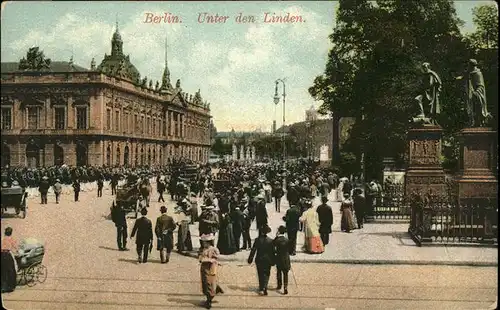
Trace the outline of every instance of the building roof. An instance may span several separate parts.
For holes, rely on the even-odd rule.
[[[71,71],[70,67],[70,63],[66,61],[55,61],[50,63],[50,72],[84,72],[89,71],[89,70],[83,67],[73,64],[73,68]],[[1,73],[9,73],[18,72],[31,71],[29,70],[19,70],[19,62],[2,62],[1,65]]]

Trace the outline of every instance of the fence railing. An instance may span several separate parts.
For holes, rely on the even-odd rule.
[[[434,243],[457,244],[466,243],[489,244],[498,244],[498,209],[496,201],[490,201],[486,202],[482,205],[465,205],[451,204],[447,202],[431,201],[425,201],[421,199],[414,199],[411,204],[411,216],[409,232],[413,240],[420,246],[427,243]]]
[[[383,192],[376,196],[367,195],[368,213],[368,219],[376,219],[374,220],[387,219],[410,220],[411,209],[405,198],[404,185],[403,183],[389,183],[384,185]]]

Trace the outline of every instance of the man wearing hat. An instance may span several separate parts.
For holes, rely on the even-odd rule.
[[[136,244],[136,248],[138,256],[138,263],[146,263],[148,256],[148,248],[151,252],[152,246],[153,234],[152,225],[151,221],[146,217],[147,213],[148,212],[146,208],[142,208],[141,213],[142,217],[136,220],[131,234],[131,238],[135,238],[134,237],[137,232]]]
[[[241,205],[243,212],[242,212],[244,220],[243,222],[242,229],[243,243],[242,250],[247,249],[251,249],[251,245],[250,228],[251,227],[254,216],[252,209],[249,204],[247,197],[243,197],[241,201]]]
[[[281,183],[277,180],[276,180],[273,185],[272,192],[272,196],[274,197],[275,207],[276,212],[280,212],[281,197],[282,198],[284,194],[284,192]]]
[[[326,246],[329,242],[329,235],[332,231],[333,219],[333,214],[332,209],[327,203],[328,199],[325,195],[321,197],[322,204],[318,206],[316,211],[318,214],[319,221],[320,223],[319,230],[322,242]]]
[[[255,261],[258,275],[259,285],[259,295],[268,295],[267,290],[271,268],[275,263],[275,256],[274,251],[273,240],[266,235],[272,230],[268,226],[262,227],[259,231],[259,237],[255,239],[252,249],[248,258],[248,264],[252,263],[255,256]]]
[[[286,224],[286,229],[289,241],[289,251],[290,255],[296,255],[297,234],[299,230],[300,224],[299,220],[301,216],[300,208],[296,205],[291,205],[291,207],[287,210],[285,215],[283,218]]]
[[[59,179],[56,179],[55,184],[53,186],[54,191],[56,199],[56,204],[60,204],[59,203],[60,194],[62,193],[62,186]]]
[[[245,218],[243,212],[239,209],[241,208],[237,206],[235,207],[234,207],[230,213],[230,217],[232,224],[234,239],[235,239],[236,247],[237,251],[241,251],[240,244],[241,246],[241,237],[243,229],[245,222]]]
[[[268,222],[268,217],[264,195],[261,194],[256,197],[257,202],[256,211],[256,219],[257,229],[267,226]]]
[[[168,263],[170,258],[170,254],[174,246],[173,233],[176,227],[175,220],[171,216],[167,215],[167,208],[162,205],[160,209],[161,215],[157,218],[155,228],[155,232],[157,239],[157,248],[160,254],[161,263]]]
[[[47,196],[50,186],[47,175],[46,177],[45,175],[40,182],[39,186],[39,190],[41,197],[41,204],[47,204]]]
[[[288,294],[288,289],[287,291],[288,283],[288,273],[291,267],[289,248],[290,250],[289,241],[285,236],[286,229],[285,226],[280,226],[278,229],[277,235],[273,242],[276,260],[277,276],[277,290],[281,289],[283,284],[284,290],[284,295]]]

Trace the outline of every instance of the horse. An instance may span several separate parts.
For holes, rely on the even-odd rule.
[[[150,197],[150,196],[152,189],[150,182],[148,178],[143,178],[139,183],[138,187],[139,191],[139,192],[142,197],[146,202],[146,206],[149,207]]]

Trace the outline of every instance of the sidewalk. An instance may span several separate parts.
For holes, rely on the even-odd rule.
[[[304,242],[303,234],[299,232],[297,248],[297,255],[291,257],[292,261],[299,262],[332,263],[363,264],[399,264],[422,265],[451,265],[474,266],[498,266],[498,248],[470,246],[447,246],[438,244],[429,246],[418,247],[410,237],[407,231],[410,223],[366,223],[361,231],[357,229],[350,233],[340,232],[340,203],[331,201],[335,197],[331,193],[329,203],[333,210],[334,218],[333,232],[330,236],[330,241],[324,253],[316,255],[304,253],[301,248]],[[283,200],[280,213],[275,212],[273,202],[267,205],[270,226],[272,230],[269,236],[273,238],[279,226],[284,224],[282,218],[288,208],[288,202]],[[222,256],[221,261],[247,261],[249,251],[243,251],[227,256]],[[198,246],[199,242],[197,225],[191,225],[191,231],[194,245]],[[253,223],[251,234],[252,238],[257,238],[257,232]],[[320,205],[320,198],[315,198],[313,206]]]

